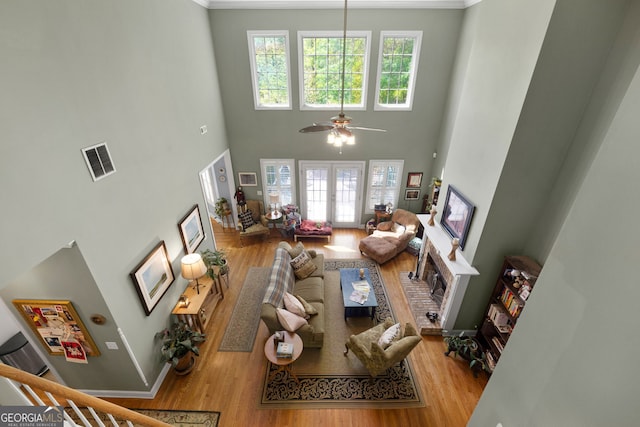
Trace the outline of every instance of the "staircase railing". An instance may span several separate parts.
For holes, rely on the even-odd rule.
[[[171,425],[115,404],[34,375],[7,365],[0,364],[0,375],[20,383],[23,389],[35,404],[43,406],[70,406],[77,416],[75,421],[65,409],[65,420],[72,425],[80,424],[89,427],[95,425],[104,426],[104,421],[99,414],[104,414],[114,426],[118,426],[118,420],[126,422],[129,426],[160,427],[166,427]],[[80,408],[86,408],[94,422],[88,420]],[[50,403],[46,403],[43,399],[48,399]],[[62,398],[67,402],[58,402]]]

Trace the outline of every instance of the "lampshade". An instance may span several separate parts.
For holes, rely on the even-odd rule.
[[[197,279],[203,276],[207,272],[207,268],[202,259],[201,255],[197,253],[193,253],[187,255],[182,258],[181,262],[181,266],[182,276],[186,279],[190,280]]]
[[[273,193],[269,194],[269,200],[270,204],[275,204],[279,203],[279,194],[277,193]]]

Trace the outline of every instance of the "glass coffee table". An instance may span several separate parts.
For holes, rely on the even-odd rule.
[[[365,316],[369,316],[374,319],[376,308],[378,304],[373,288],[368,268],[363,268],[364,272],[364,278],[360,279],[359,268],[345,268],[340,270],[340,282],[345,310],[344,316],[346,321],[347,317]],[[355,290],[353,284],[361,281],[365,279],[370,288],[367,299],[361,302],[352,301],[351,297]]]

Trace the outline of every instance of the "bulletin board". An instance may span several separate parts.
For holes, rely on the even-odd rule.
[[[17,299],[12,301],[14,305],[33,331],[40,339],[43,346],[51,355],[65,356],[69,362],[87,363],[87,356],[99,356],[100,352],[85,327],[70,301],[66,300],[35,300]]]

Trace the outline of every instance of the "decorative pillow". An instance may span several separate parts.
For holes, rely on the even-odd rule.
[[[318,314],[317,310],[314,306],[310,304],[300,296],[299,295],[295,295],[295,296],[300,302],[303,305],[305,313],[310,316]]]
[[[317,269],[316,265],[312,262],[310,257],[306,251],[303,251],[302,253],[293,259],[290,263],[294,271],[294,273],[297,279],[303,279],[309,276]]]
[[[298,257],[304,250],[305,249],[302,243],[303,242],[298,242],[296,245],[289,250],[288,251],[292,259]]]
[[[308,324],[307,320],[282,308],[276,308],[277,317],[280,323],[286,330],[290,332],[294,332],[303,326]]]
[[[378,341],[378,344],[385,350],[392,342],[395,339],[399,336],[400,332],[400,323],[397,323],[387,329],[381,336]]]
[[[316,250],[311,249],[306,251],[311,258],[316,258],[317,254]]]
[[[292,313],[304,318],[309,318],[302,303],[293,295],[289,293],[285,293],[284,298],[284,305],[287,310]]]
[[[241,212],[238,214],[239,218],[242,225],[245,230],[250,227],[255,223],[253,219],[251,210],[246,210],[248,211]]]
[[[392,231],[400,235],[404,233],[406,228],[402,225],[397,223],[393,223],[391,230]]]
[[[380,222],[377,226],[377,230],[384,231],[390,231],[394,223],[390,221],[386,221],[384,222]]]

